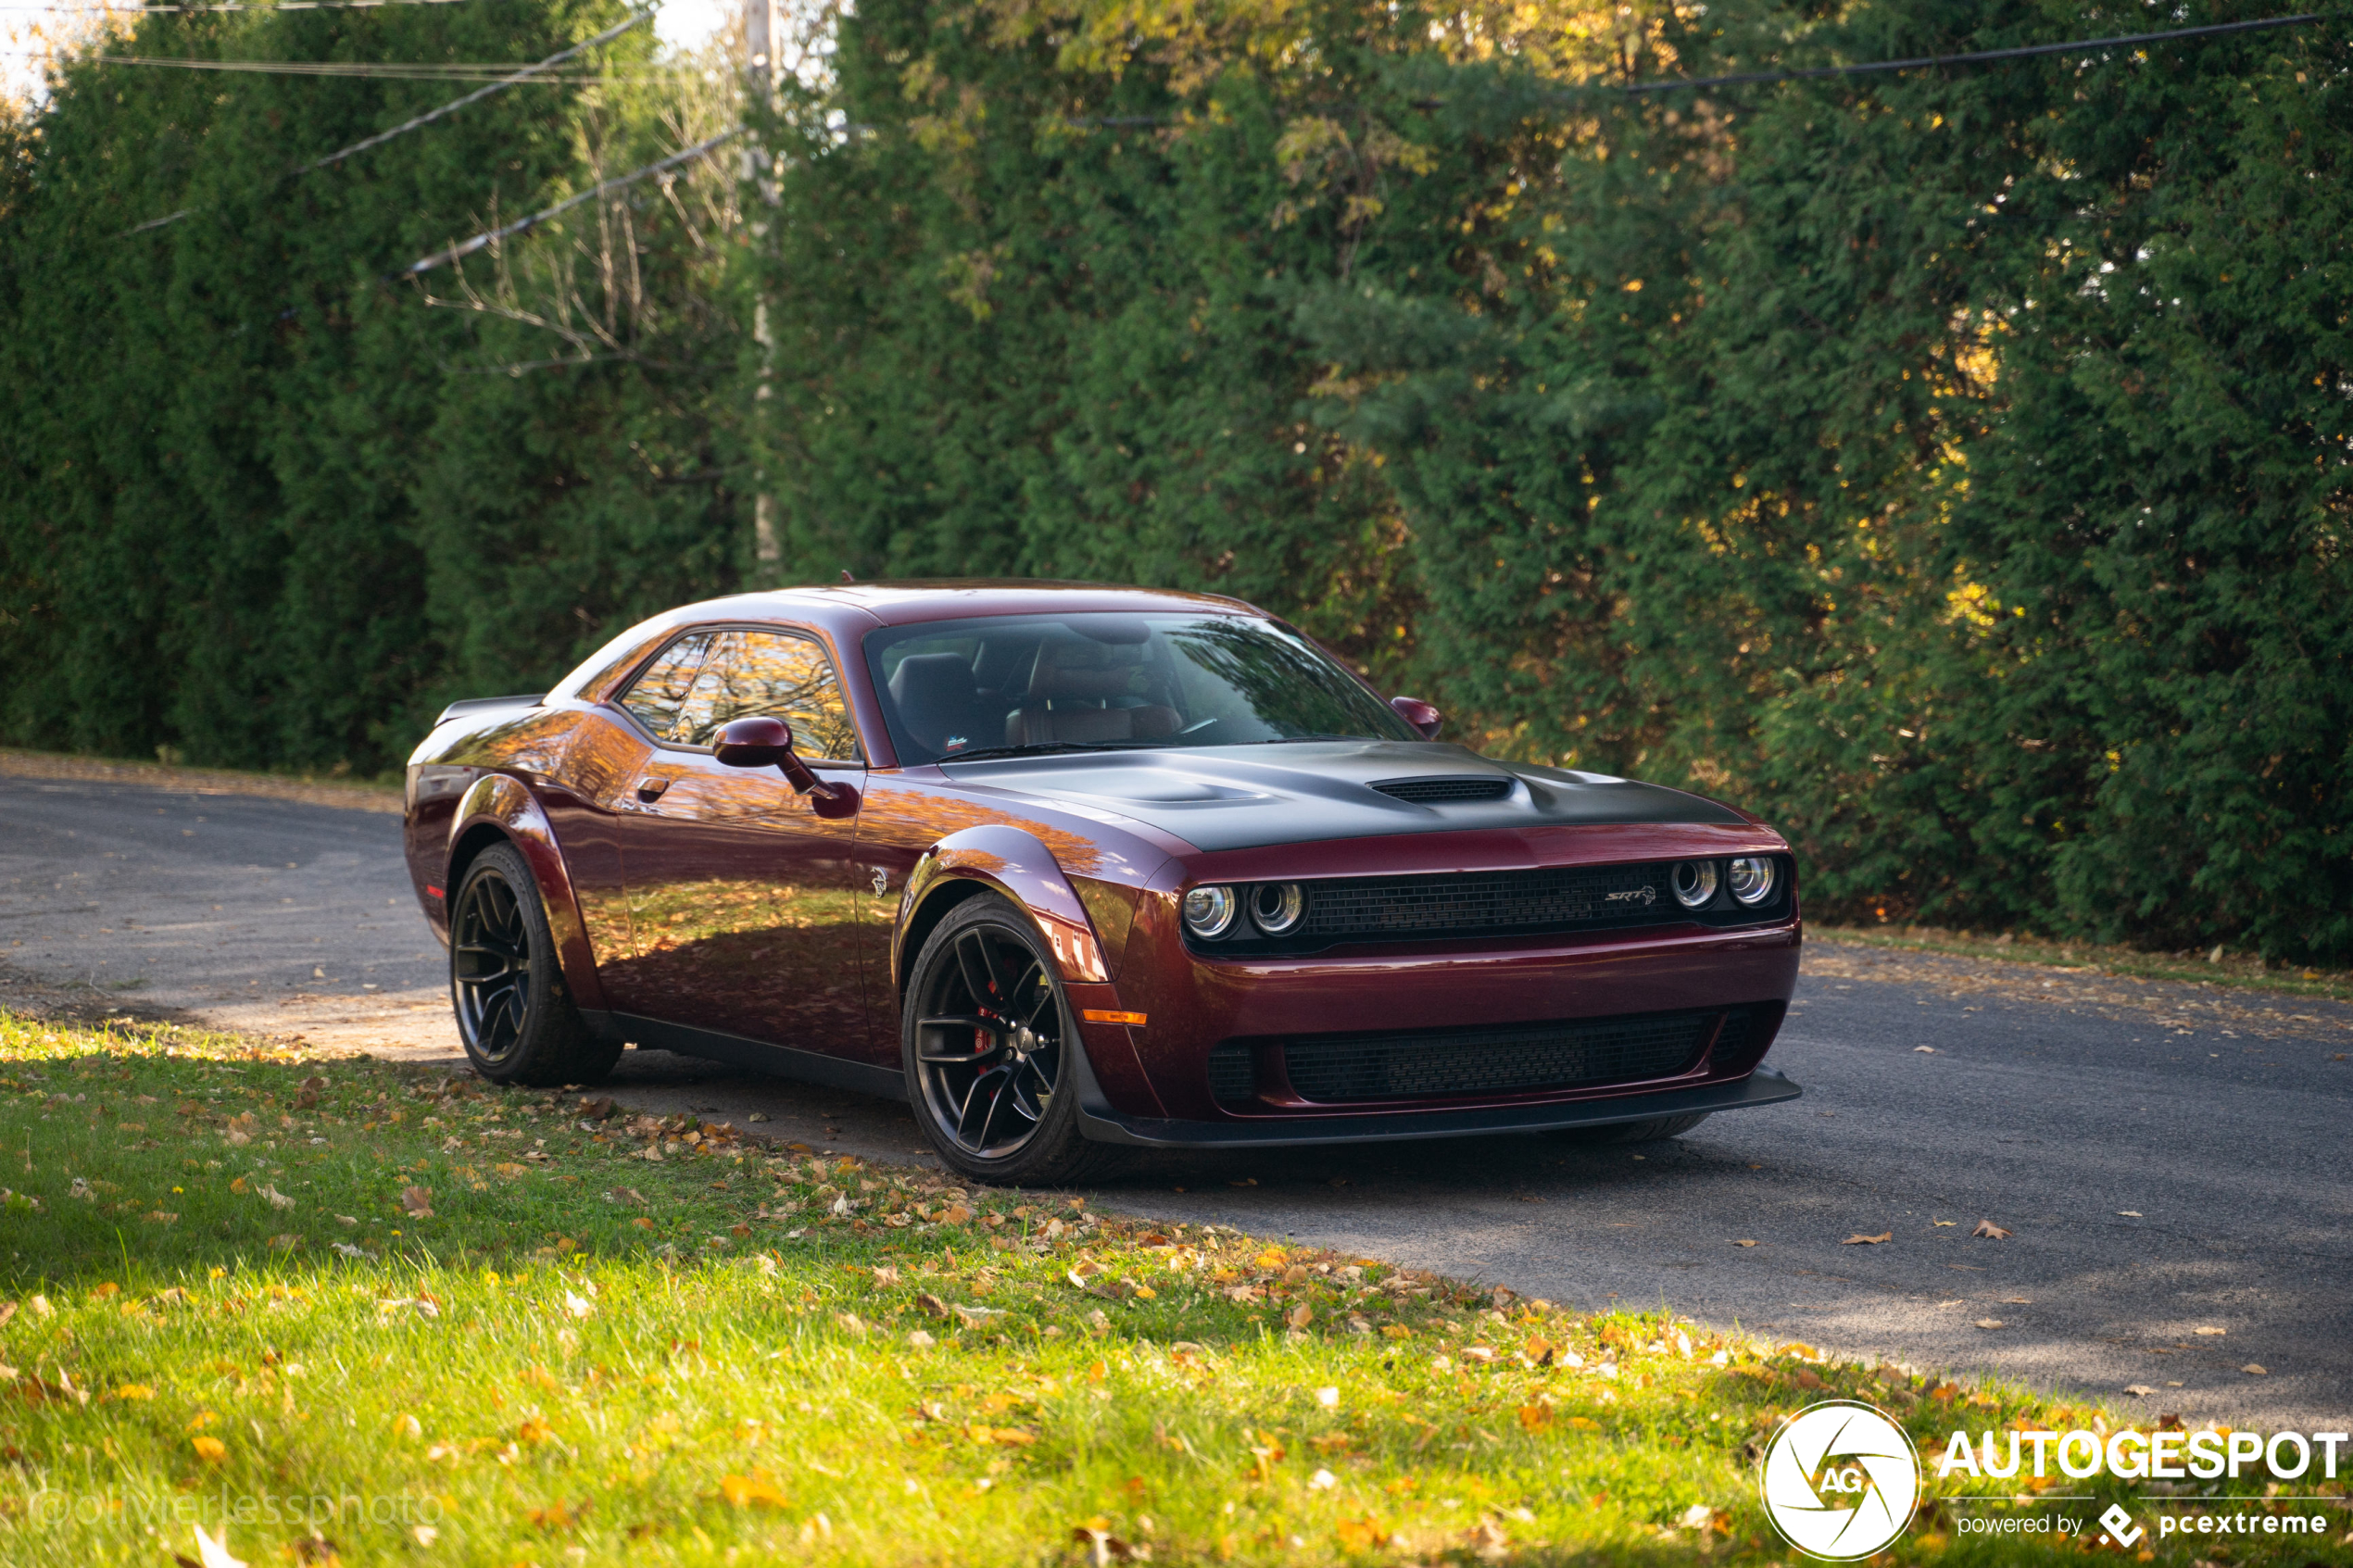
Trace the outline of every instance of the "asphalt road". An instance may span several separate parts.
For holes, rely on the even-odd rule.
[[[1596,1150],[1530,1137],[1153,1161],[1101,1189],[1101,1202],[1139,1213],[1218,1222],[1482,1280],[1579,1307],[1657,1306],[1836,1351],[2083,1392],[2142,1411],[2258,1428],[2353,1429],[2353,1198],[2345,1136],[2353,1087],[2353,1008],[2011,965],[1919,958],[1817,943],[1773,1060],[1807,1090],[1800,1102],[1718,1118],[1672,1144]],[[441,986],[444,962],[409,893],[395,816],[271,800],[0,776],[0,1006],[43,1001],[203,1020],[457,1066]],[[616,1077],[625,1103],[766,1123],[756,1131],[887,1160],[925,1158],[904,1107],[631,1051]],[[2014,1233],[2003,1240],[1971,1236],[1981,1219]]]

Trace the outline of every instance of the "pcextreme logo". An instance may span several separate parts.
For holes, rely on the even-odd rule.
[[[1823,1561],[1843,1562],[1869,1557],[1895,1539],[1908,1524],[1919,1495],[1919,1464],[1910,1440],[1896,1422],[1869,1404],[1831,1399],[1803,1409],[1783,1424],[1771,1441],[1762,1462],[1760,1486],[1765,1510],[1780,1535],[1800,1552]]]

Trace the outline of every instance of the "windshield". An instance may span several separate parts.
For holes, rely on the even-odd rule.
[[[879,629],[866,636],[864,649],[900,762],[909,765],[1011,751],[1166,746],[1232,746],[1315,737],[1413,740],[1419,738],[1384,702],[1310,642],[1267,621],[1236,616],[1114,612],[989,618]]]

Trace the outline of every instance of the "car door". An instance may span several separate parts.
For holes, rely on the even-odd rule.
[[[863,784],[863,756],[830,659],[817,638],[794,629],[712,628],[686,693],[665,723],[659,700],[622,705],[648,725],[655,746],[627,795],[635,806],[617,819],[633,955],[607,989],[615,1010],[645,1019],[862,1061],[872,1060],[855,924],[856,815],[824,818],[774,770],[722,766],[709,750],[720,728],[736,718],[774,715],[792,724],[799,755],[826,782]]]

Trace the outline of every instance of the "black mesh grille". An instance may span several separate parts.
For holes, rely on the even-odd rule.
[[[1303,935],[1327,939],[1435,933],[1466,934],[1516,930],[1552,931],[1629,925],[1690,919],[1670,895],[1667,865],[1576,868],[1451,875],[1334,879],[1312,883]]]
[[[1416,803],[1441,803],[1499,800],[1511,792],[1511,780],[1501,778],[1471,777],[1407,779],[1376,783],[1369,787],[1399,800]]]
[[[1712,1010],[1455,1030],[1326,1035],[1285,1041],[1284,1057],[1291,1087],[1304,1099],[1321,1103],[1523,1091],[1667,1077],[1688,1069],[1705,1047],[1720,1013]]]
[[[1247,1102],[1256,1097],[1254,1057],[1251,1046],[1241,1042],[1227,1042],[1213,1049],[1208,1060],[1208,1076],[1212,1096],[1218,1102],[1227,1104]]]

